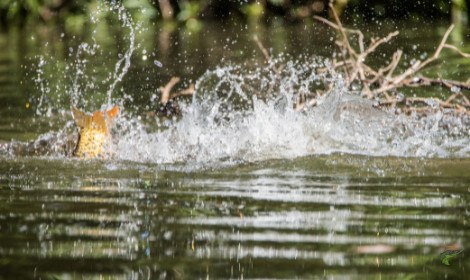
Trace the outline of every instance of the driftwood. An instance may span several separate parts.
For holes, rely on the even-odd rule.
[[[345,81],[346,86],[351,89],[359,88],[361,96],[365,98],[376,100],[378,107],[390,107],[397,112],[413,112],[424,113],[438,109],[445,110],[451,110],[456,113],[470,114],[470,104],[468,94],[470,90],[470,78],[466,81],[458,81],[427,77],[421,74],[422,70],[438,60],[443,50],[448,49],[465,58],[470,58],[470,54],[463,52],[453,45],[447,43],[448,38],[454,27],[453,24],[448,28],[432,56],[424,60],[418,60],[401,72],[397,73],[397,69],[400,64],[403,53],[402,50],[397,50],[392,56],[388,64],[377,69],[369,65],[366,61],[369,55],[377,51],[378,47],[388,42],[398,35],[398,31],[393,32],[382,38],[373,38],[366,44],[364,35],[360,30],[344,28],[335,10],[330,4],[331,13],[335,22],[314,15],[315,19],[336,30],[339,34],[338,38],[335,43],[339,50],[339,56],[333,61],[332,70],[341,73]],[[397,90],[406,87],[432,86],[441,87],[450,91],[451,95],[445,100],[438,98],[403,97]],[[317,104],[318,93],[311,94],[297,97],[295,109],[300,110]],[[266,59],[272,58],[256,36],[254,40]],[[272,66],[273,70],[277,75],[281,75],[282,69]],[[319,72],[332,71],[326,68],[316,70]]]
[[[418,73],[439,59],[443,49],[448,49],[456,52],[464,58],[470,58],[470,54],[462,52],[455,46],[446,43],[453,28],[453,24],[448,28],[433,55],[425,60],[418,60],[406,69],[400,73],[395,73],[403,52],[399,49],[393,54],[389,64],[378,69],[374,69],[366,63],[366,58],[381,45],[388,42],[400,33],[397,31],[393,32],[382,38],[373,39],[366,45],[363,33],[359,30],[348,29],[343,26],[335,10],[331,9],[335,23],[318,16],[313,17],[338,31],[340,35],[336,43],[342,56],[342,61],[334,61],[334,68],[345,74],[346,86],[350,87],[354,84],[360,85],[362,96],[379,101],[379,106],[391,106],[404,105],[407,112],[428,110],[436,104],[442,109],[454,109],[459,113],[465,113],[470,115],[470,104],[466,95],[460,91],[470,91],[470,79],[465,82],[426,77]],[[439,86],[450,90],[454,93],[445,100],[437,98],[408,98],[400,96],[397,89],[404,87],[416,87],[419,86]],[[355,37],[358,47],[354,49],[351,37]]]

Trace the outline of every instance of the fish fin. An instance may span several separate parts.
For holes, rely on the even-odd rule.
[[[91,116],[90,116],[84,112],[81,111],[74,107],[71,108],[73,118],[75,122],[78,127],[83,128],[91,121]]]
[[[116,117],[119,113],[119,108],[118,106],[114,106],[113,108],[107,111],[108,118],[112,119]]]

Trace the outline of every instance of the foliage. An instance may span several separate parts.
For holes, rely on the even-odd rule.
[[[219,0],[186,0],[176,1],[122,0],[125,7],[131,9],[134,17],[139,17],[170,20],[176,20],[191,28],[200,28],[199,19],[204,18],[222,18],[228,15],[240,15],[249,19],[264,16],[282,16],[289,20],[298,20],[316,14],[326,12],[328,0],[254,0],[226,2]],[[383,17],[411,17],[415,18],[445,17],[449,18],[458,11],[467,14],[468,0],[459,0],[415,1],[407,2],[405,6],[401,0],[335,0],[335,5],[340,12],[344,10],[346,14],[354,16],[360,14],[362,19],[368,20]],[[60,0],[0,0],[0,21],[4,24],[22,24],[28,19],[46,21],[57,20],[65,22],[71,17],[76,19],[83,15],[90,14],[94,5],[89,5],[99,0],[74,1]],[[163,17],[163,9],[169,9],[173,13],[168,17]]]
[[[41,8],[46,4],[39,0],[23,0],[19,1],[11,0],[0,0],[0,13],[2,18],[6,18],[10,21],[14,21],[19,19],[26,14],[33,16],[39,16]]]
[[[449,266],[451,260],[456,258],[463,250],[447,250],[440,254],[440,256],[441,262],[445,265]]]
[[[264,7],[261,3],[257,2],[253,2],[255,3],[251,3],[242,7],[242,12],[249,18],[258,18],[262,16],[265,11]]]
[[[203,1],[191,1],[193,2],[186,1],[181,4],[181,11],[178,13],[177,18],[180,22],[184,22],[189,30],[198,31],[202,28],[202,24],[199,22],[197,18],[198,18],[201,12],[202,8],[201,2],[205,2]]]

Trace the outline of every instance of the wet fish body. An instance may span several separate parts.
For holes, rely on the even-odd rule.
[[[119,114],[119,107],[115,106],[110,110],[106,111],[96,111],[91,116],[75,108],[72,108],[72,114],[76,123],[80,130],[80,136],[75,154],[78,158],[93,158],[104,155],[104,147],[110,140],[110,127],[114,118]]]
[[[76,129],[72,132],[66,129],[58,132],[51,132],[41,135],[38,139],[28,142],[13,141],[9,142],[4,142],[0,141],[0,155],[19,156],[75,156],[88,159],[101,156],[105,156],[105,147],[111,140],[110,128],[115,118],[119,112],[119,108],[116,106],[106,112],[106,116],[104,111],[97,111],[92,114],[88,114],[72,107],[72,113],[75,123],[78,128],[78,133]]]

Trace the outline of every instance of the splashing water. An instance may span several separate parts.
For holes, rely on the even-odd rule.
[[[239,65],[229,65],[206,72],[196,83],[197,92],[191,104],[183,106],[183,118],[158,132],[149,132],[149,128],[135,119],[123,120],[118,139],[114,147],[117,159],[162,164],[186,163],[192,166],[217,166],[279,158],[290,158],[320,154],[349,153],[375,156],[434,157],[470,157],[470,122],[468,117],[457,117],[439,113],[425,117],[397,115],[374,108],[373,103],[349,92],[343,85],[341,76],[331,70],[323,74],[316,74],[319,67],[328,67],[328,60],[324,64],[320,59],[301,58],[295,60],[279,59],[285,66],[280,76],[269,67],[259,67],[252,69]],[[296,112],[293,105],[299,93],[312,91],[321,86],[327,80],[333,87],[328,93],[319,98],[319,105],[303,112]]]
[[[135,27],[131,17],[123,6],[117,4],[113,0],[111,8],[118,12],[119,19],[123,27],[127,27],[129,30],[129,42],[130,44],[128,50],[121,57],[117,62],[115,66],[114,72],[111,79],[112,81],[107,92],[107,104],[110,108],[112,104],[112,94],[117,84],[121,81],[128,71],[131,64],[131,58],[133,53],[135,49],[135,36],[136,32],[140,27],[139,25]]]
[[[40,95],[37,104],[37,115],[43,115],[46,111],[50,117],[52,110],[61,110],[65,104],[80,107],[87,107],[94,111],[101,102],[97,102],[104,93],[100,91],[102,85],[108,85],[105,95],[106,99],[101,109],[110,108],[114,102],[119,101],[113,99],[113,93],[118,83],[122,81],[124,77],[127,73],[131,64],[131,58],[136,48],[135,39],[136,34],[141,28],[140,24],[135,24],[127,10],[121,4],[114,1],[102,1],[90,17],[91,22],[94,26],[91,35],[90,42],[81,42],[76,49],[70,48],[69,55],[73,61],[67,65],[65,69],[55,69],[57,73],[64,72],[64,76],[61,82],[55,88],[51,88],[49,81],[45,78],[45,67],[54,67],[55,63],[55,57],[51,56],[49,59],[43,56],[38,57],[39,61],[37,68],[35,81]],[[128,40],[129,44],[125,52],[117,54],[118,58],[113,71],[110,71],[102,81],[98,82],[94,78],[90,76],[89,70],[94,66],[90,64],[96,56],[105,56],[96,37],[98,26],[101,20],[106,20],[105,16],[110,13],[116,17],[122,28],[128,29]],[[67,83],[71,76],[71,82]]]
[[[191,103],[181,103],[183,115],[181,119],[156,128],[142,122],[138,116],[124,115],[117,120],[118,126],[115,130],[114,142],[108,147],[114,159],[120,160],[161,164],[185,164],[194,168],[208,166],[233,165],[238,163],[336,153],[345,153],[375,156],[424,157],[470,157],[470,121],[468,116],[457,116],[440,111],[425,117],[399,115],[375,108],[373,103],[358,96],[344,86],[342,77],[331,68],[328,60],[298,56],[297,60],[282,56],[262,66],[224,65],[208,71],[197,80],[195,94]],[[121,25],[129,30],[129,45],[124,54],[119,55],[113,71],[104,82],[108,83],[105,106],[124,101],[112,96],[113,91],[129,70],[132,55],[135,49],[135,35],[140,25],[134,25],[131,18],[123,7],[113,2],[107,8],[117,13]],[[101,47],[92,36],[93,43],[81,43],[75,54],[75,73],[72,86],[69,90],[71,103],[96,104],[95,100],[84,100],[84,92],[94,90],[94,80],[87,77],[86,69],[89,61],[85,56],[96,55]],[[300,112],[294,106],[302,94],[312,93],[322,90],[325,94],[317,94],[317,106]],[[51,92],[41,72],[37,76],[43,95]],[[41,104],[46,104],[47,97],[41,96]],[[276,70],[276,65],[284,65],[282,71]],[[98,16],[92,16],[92,20],[96,23]],[[39,69],[46,64],[42,59]]]

